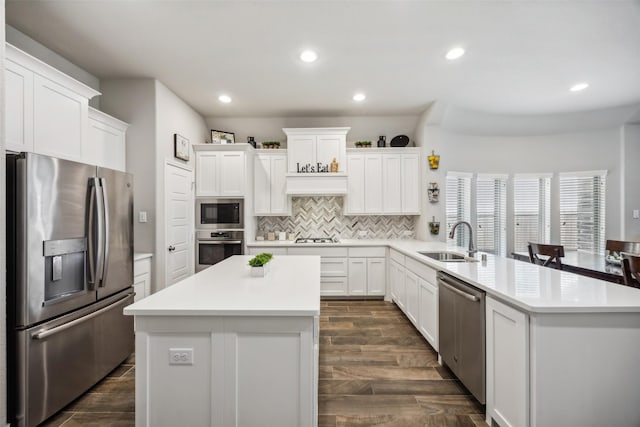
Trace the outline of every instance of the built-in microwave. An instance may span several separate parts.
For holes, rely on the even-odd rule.
[[[223,229],[244,229],[244,224],[243,218],[244,216],[244,199],[225,199],[203,198],[196,198],[196,229],[212,229],[216,230]]]

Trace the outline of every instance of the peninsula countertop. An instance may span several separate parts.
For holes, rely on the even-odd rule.
[[[418,240],[342,239],[337,243],[323,244],[298,244],[291,242],[251,242],[246,245],[252,247],[349,247],[384,246],[397,251],[436,270],[446,272],[487,292],[487,294],[530,313],[585,313],[640,312],[640,290],[568,272],[561,271],[487,253],[487,262],[480,262],[480,253],[476,254],[477,262],[440,262],[418,253],[426,251],[450,251],[465,255],[466,249],[449,245],[443,242],[427,242]]]
[[[265,277],[251,277],[248,261],[252,256],[233,256],[133,304],[124,308],[124,314],[139,316],[297,316],[319,315],[320,310],[320,256],[276,256],[269,262],[270,270]]]

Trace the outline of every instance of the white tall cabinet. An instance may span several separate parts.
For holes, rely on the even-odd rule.
[[[254,163],[254,214],[263,216],[276,215],[291,215],[291,199],[287,196],[286,191],[287,157],[286,150],[258,150]]]
[[[345,214],[350,215],[416,215],[420,213],[420,156],[419,149],[411,148],[389,148],[373,149],[349,149],[347,153],[348,177],[348,192],[345,202]]]

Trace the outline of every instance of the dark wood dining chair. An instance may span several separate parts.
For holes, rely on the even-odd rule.
[[[533,243],[529,242],[528,247],[530,262],[537,265],[548,266],[552,263],[555,263],[555,268],[561,270],[562,268],[561,258],[564,257],[564,247],[561,245],[557,245]],[[539,254],[548,257],[545,259],[540,259]]]
[[[610,255],[613,252],[621,253],[623,252],[633,254],[640,254],[640,242],[623,241],[613,240],[607,240],[606,243],[605,248]]]
[[[640,255],[626,253],[622,252],[622,264],[623,276],[624,284],[628,286],[635,287],[639,287],[640,279]]]

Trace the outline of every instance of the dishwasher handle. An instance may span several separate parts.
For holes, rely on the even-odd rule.
[[[455,293],[469,300],[474,302],[478,302],[480,301],[480,297],[470,294],[459,289],[453,286],[446,282],[446,281],[447,280],[442,277],[439,278],[441,285]]]

